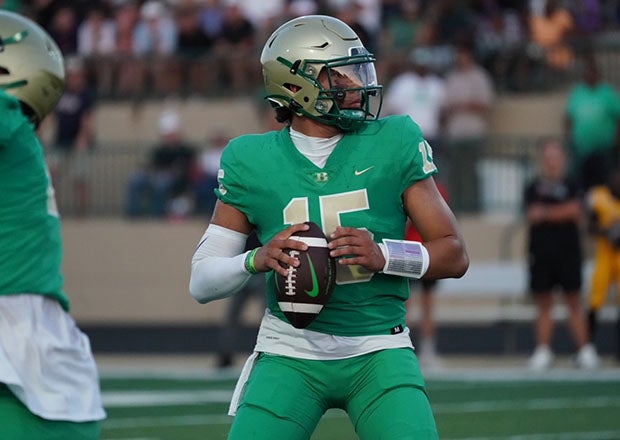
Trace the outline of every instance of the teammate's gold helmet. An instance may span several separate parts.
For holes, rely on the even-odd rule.
[[[43,28],[28,18],[12,12],[0,10],[0,86],[6,93],[14,96],[24,104],[33,122],[37,125],[51,112],[64,91],[65,81],[65,72],[62,54],[57,45]]]
[[[382,86],[378,85],[374,63],[375,57],[368,52],[355,32],[345,23],[333,17],[318,15],[311,15],[296,18],[282,25],[268,38],[261,55],[261,61],[267,96],[274,107],[285,107],[297,114],[309,117],[326,124],[338,126],[341,130],[352,130],[357,128],[361,122],[378,119],[382,101]]]

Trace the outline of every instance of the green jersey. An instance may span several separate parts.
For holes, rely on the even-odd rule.
[[[566,111],[572,121],[572,139],[576,155],[581,157],[596,151],[603,150],[611,151],[615,143],[617,126],[620,119],[620,99],[613,87],[608,84],[603,83],[591,88],[584,84],[577,85],[570,93],[567,102]]]
[[[402,198],[403,191],[417,181],[428,177],[436,172],[430,148],[423,138],[420,129],[408,116],[391,116],[366,125],[358,132],[347,134],[341,139],[322,169],[318,167],[299,152],[291,140],[288,127],[278,132],[242,136],[231,141],[223,153],[219,178],[220,186],[216,191],[218,198],[242,211],[256,228],[260,241],[265,243],[290,224],[311,221],[319,224],[327,235],[339,225],[367,229],[378,243],[384,238],[403,239],[406,219]],[[408,282],[405,278],[370,272],[360,267],[337,265],[337,283],[331,299],[308,329],[319,332],[343,336],[358,336],[378,334],[389,334],[392,329],[405,324],[405,301],[409,294]],[[267,304],[272,313],[282,320],[287,320],[279,309],[275,294],[274,271],[267,273]]]
[[[63,279],[61,272],[62,248],[60,223],[53,190],[44,158],[43,150],[32,125],[21,111],[20,102],[0,90],[0,295],[8,295],[24,293],[47,295],[56,298],[67,311],[70,303],[62,289]]]

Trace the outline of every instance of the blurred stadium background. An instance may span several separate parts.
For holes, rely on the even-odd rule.
[[[178,50],[162,56],[140,55],[119,49],[103,55],[80,51],[77,32],[95,8],[120,30],[128,19],[130,30],[140,19],[141,0],[51,2],[0,1],[0,7],[25,11],[53,31],[51,35],[73,35],[76,45],[63,38],[64,50],[82,56],[87,63],[89,80],[98,97],[95,115],[96,148],[93,152],[87,217],[76,217],[72,188],[67,178],[56,183],[65,240],[64,272],[73,315],[91,339],[93,349],[101,364],[106,403],[111,416],[104,428],[104,439],[160,439],[223,438],[227,421],[222,419],[236,373],[213,373],[218,328],[224,317],[227,300],[200,306],[188,294],[189,260],[209,218],[197,213],[181,220],[125,218],[123,210],[127,179],[145,160],[149,150],[158,138],[158,119],[163,110],[176,109],[186,138],[203,151],[209,150],[208,139],[219,132],[231,136],[265,130],[271,112],[261,101],[260,71],[257,61],[262,42],[276,24],[297,11],[332,11],[367,28],[382,83],[387,86],[414,47],[398,46],[390,33],[405,1],[182,1],[170,1],[168,13],[177,25],[185,18],[204,15],[211,6],[223,13],[235,3],[254,28],[247,47],[219,46],[218,39],[197,53]],[[438,349],[448,359],[445,375],[429,373],[430,393],[436,397],[438,417],[446,439],[620,439],[620,426],[615,415],[620,404],[616,364],[611,355],[615,342],[612,326],[618,313],[612,297],[605,309],[597,344],[605,358],[604,371],[598,378],[573,371],[568,356],[574,349],[563,323],[564,309],[557,307],[559,323],[554,344],[563,359],[558,373],[524,385],[526,359],[534,343],[531,326],[535,311],[525,289],[524,232],[520,207],[522,187],[535,170],[535,146],[542,137],[563,135],[563,113],[568,90],[580,77],[584,56],[595,56],[605,80],[620,88],[620,8],[617,1],[564,1],[577,26],[564,40],[575,56],[559,70],[542,62],[527,27],[530,14],[544,2],[524,1],[411,1],[420,8],[423,19],[444,30],[439,11],[448,11],[473,38],[496,13],[514,13],[522,25],[517,45],[510,47],[510,55],[525,61],[525,71],[495,71],[489,66],[498,95],[492,111],[489,138],[477,154],[475,174],[480,188],[479,200],[450,200],[462,226],[473,263],[464,279],[441,281],[437,299]],[[262,310],[256,301],[244,311],[236,344],[237,368],[251,349]],[[342,415],[327,419],[315,439],[353,439],[350,428],[338,428]],[[435,39],[436,54],[449,54],[459,36],[454,34]],[[468,380],[468,372],[486,368],[500,375],[489,395],[483,373]],[[244,67],[243,81],[237,82],[223,66]],[[502,413],[496,407],[514,398],[516,404]],[[157,389],[164,393],[162,408],[155,405]],[[48,147],[54,133],[43,131],[41,136]],[[53,19],[68,9],[72,19]],[[367,21],[369,10],[383,13]],[[500,44],[498,54],[508,54]],[[588,5],[597,6],[589,15]]]
[[[90,332],[95,351],[137,351],[192,352],[213,349],[214,337],[190,337],[215,331],[224,315],[226,300],[200,307],[188,294],[189,263],[194,247],[208,223],[208,217],[198,215],[176,222],[159,219],[136,220],[123,217],[124,190],[128,176],[145,157],[157,134],[157,120],[161,110],[170,104],[157,101],[146,103],[137,112],[131,103],[115,101],[100,103],[97,112],[98,145],[94,154],[91,181],[90,215],[86,218],[73,217],[71,185],[58,188],[64,220],[65,248],[65,275],[75,317]],[[562,92],[549,92],[542,95],[500,96],[493,115],[493,134],[487,151],[478,157],[478,171],[483,199],[478,212],[456,210],[470,251],[472,266],[465,279],[441,282],[438,293],[439,347],[444,354],[453,351],[497,353],[524,352],[531,349],[533,342],[529,324],[535,310],[526,297],[524,255],[524,226],[521,220],[521,187],[534,170],[533,148],[540,137],[558,132],[563,100]],[[182,101],[179,106],[185,132],[196,137],[196,142],[203,140],[210,131],[224,128],[234,135],[262,129],[251,97],[235,97],[230,99]],[[600,349],[610,352],[614,341],[610,325],[604,325],[600,334]],[[559,350],[564,352],[573,349],[560,322],[557,341]],[[243,325],[253,328],[261,312],[250,307]],[[612,296],[603,316],[610,323],[616,313]],[[241,349],[250,349],[252,336],[250,331],[247,339],[239,342]],[[166,338],[152,337],[162,331]]]

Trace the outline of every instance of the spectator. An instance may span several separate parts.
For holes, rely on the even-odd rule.
[[[66,88],[56,107],[50,120],[54,122],[54,131],[55,135],[49,157],[50,171],[57,187],[58,195],[61,202],[66,202],[66,196],[70,191],[65,181],[70,180],[72,188],[74,214],[81,217],[87,214],[89,199],[89,191],[88,182],[90,177],[91,157],[95,142],[94,117],[96,102],[96,97],[88,82],[83,61],[76,57],[66,59]]]
[[[479,191],[476,170],[476,162],[489,134],[489,114],[495,98],[494,86],[491,77],[476,61],[471,47],[467,45],[460,45],[457,50],[455,66],[446,76],[445,104],[442,110],[443,130],[446,140],[446,153],[449,157],[449,162],[458,165],[451,167],[445,175],[449,175],[448,190],[456,210],[478,211]]]
[[[113,9],[113,17],[116,28],[116,52],[118,52],[129,55],[133,55],[136,51],[134,38],[134,30],[140,18],[140,10],[136,1],[132,0],[127,0],[115,3]]]
[[[215,41],[203,28],[200,19],[199,6],[191,0],[177,4],[175,12],[175,19],[178,35],[178,47],[175,60],[169,60],[170,63],[178,63],[176,72],[170,72],[180,79],[180,85],[186,85],[186,91],[204,91],[216,82],[215,63],[210,59],[210,54]]]
[[[215,39],[220,34],[223,23],[224,9],[220,0],[205,0],[201,2],[199,14],[199,19],[204,32],[212,39]]]
[[[48,33],[51,29],[51,24],[55,17],[57,11],[61,8],[65,7],[67,2],[64,0],[40,0],[38,1],[28,2],[30,7],[29,14],[34,21],[42,26]],[[22,7],[26,6],[22,0]]]
[[[386,25],[383,34],[383,38],[382,47],[395,52],[402,57],[409,53],[417,44],[419,40],[419,36],[424,30],[428,19],[423,8],[418,0],[408,0],[403,2],[399,6],[399,13],[390,14],[386,19]]]
[[[114,57],[111,63],[115,71],[114,79],[118,96],[134,95],[141,91],[143,84],[143,66],[135,60],[134,55],[135,51],[134,30],[139,18],[139,10],[136,2],[131,0],[121,2],[114,7],[113,13],[116,30],[116,46],[114,52]]]
[[[66,56],[76,55],[78,46],[78,27],[79,23],[76,11],[73,6],[65,5],[55,11],[49,26],[49,32],[51,37],[56,41],[62,52]]]
[[[107,17],[107,12],[101,5],[94,5],[88,11],[85,19],[79,24],[77,41],[78,53],[83,58],[103,56],[108,56],[114,53],[116,46],[116,27],[114,21]]]
[[[497,85],[503,88],[513,89],[518,88],[518,80],[521,79],[515,76],[520,73],[522,58],[521,54],[524,41],[524,37],[520,19],[518,13],[512,9],[501,8],[496,0],[486,0],[482,11],[477,22],[475,36],[476,52],[483,67],[490,72]]]
[[[176,26],[165,4],[157,0],[149,0],[143,4],[140,10],[140,18],[136,26],[134,34],[134,54],[140,56],[167,56],[173,54],[177,47],[177,39],[178,39]]]
[[[566,156],[562,145],[556,139],[549,139],[541,145],[539,153],[540,174],[526,186],[524,193],[524,204],[528,229],[528,247],[529,287],[537,303],[538,313],[536,324],[536,348],[529,361],[529,366],[532,370],[541,371],[550,368],[554,358],[551,346],[553,327],[552,313],[555,289],[561,289],[569,314],[569,323],[578,351],[575,361],[580,368],[595,368],[598,364],[598,356],[594,347],[589,340],[580,294],[582,283],[582,251],[580,241],[579,224],[582,214],[581,201],[577,186],[566,174]]]
[[[530,15],[530,38],[533,44],[530,50],[533,55],[541,60],[555,73],[565,71],[573,62],[574,54],[569,44],[568,39],[574,29],[574,21],[572,16],[568,10],[562,7],[559,0],[547,0],[542,13],[532,11]]]
[[[221,155],[230,138],[220,131],[215,133],[208,141],[207,149],[203,152],[200,158],[198,175],[195,183],[196,201],[196,212],[205,214],[210,218],[217,198],[216,197],[214,191],[218,186],[218,174]]]
[[[94,5],[88,11],[85,20],[81,22],[78,28],[77,49],[79,56],[85,59],[91,69],[96,71],[97,92],[101,94],[108,94],[112,91],[114,67],[112,62],[112,58],[115,54],[116,46],[116,27],[114,21],[107,17],[107,12],[102,6]]]
[[[593,186],[605,184],[610,169],[618,163],[620,144],[620,98],[612,86],[601,79],[595,60],[589,60],[584,71],[583,80],[572,88],[569,93],[565,109],[565,125],[566,137],[571,146],[574,163],[574,170],[582,187],[586,191]]]
[[[611,172],[606,184],[593,187],[588,193],[587,199],[589,231],[595,240],[594,245],[593,271],[590,283],[589,300],[589,326],[591,339],[594,343],[597,334],[598,326],[598,315],[605,302],[611,286],[615,286],[617,291],[620,287],[620,273],[618,269],[618,262],[620,262],[620,168],[616,168]],[[617,338],[616,356],[620,361],[620,316],[616,321]],[[620,305],[620,294],[618,294],[618,302]]]
[[[249,87],[257,83],[256,72],[260,72],[260,68],[255,62],[253,52],[255,44],[256,29],[249,19],[245,17],[239,5],[233,3],[225,7],[221,31],[216,44],[217,53],[222,76],[219,80],[224,80],[226,84],[232,83],[233,92],[249,92]]]
[[[243,15],[245,17],[251,22],[254,28],[261,36],[266,33],[265,39],[278,23],[279,18],[283,15],[287,0],[264,0],[260,1],[252,0],[235,0],[235,3],[238,4]]]
[[[445,76],[454,63],[455,57],[455,46],[450,43],[441,43],[438,39],[439,33],[435,22],[429,18],[420,29],[417,35],[416,47],[411,50],[411,55],[421,60],[428,66],[431,71],[441,76]]]
[[[210,50],[214,42],[214,37],[203,28],[200,18],[200,10],[198,5],[191,0],[183,2],[179,2],[175,10],[175,20],[178,36],[178,52],[190,59],[193,57],[202,57]]]
[[[140,86],[147,82],[152,85],[155,92],[164,95],[176,92],[180,86],[179,76],[175,74],[175,66],[168,63],[169,57],[174,54],[178,46],[178,34],[176,25],[167,7],[163,2],[156,0],[149,0],[140,7],[140,18],[135,26],[133,46],[134,55],[139,59],[135,61],[140,68],[136,73],[138,77],[136,86]]]
[[[408,115],[419,125],[426,140],[433,149],[433,161],[441,166],[441,161],[437,154],[440,150],[440,117],[445,99],[445,83],[443,79],[431,72],[425,58],[414,52],[411,57],[410,68],[393,79],[386,92],[384,105],[386,114],[401,114]]]
[[[452,0],[437,0],[429,4],[429,14],[434,23],[437,42],[441,44],[447,44],[458,45],[467,44],[473,41],[475,30],[475,18],[473,12],[470,7],[463,2],[456,2]]]
[[[417,5],[423,2],[420,0],[381,0],[381,14],[383,23],[387,23],[391,19],[399,15],[403,12],[403,7],[406,4],[415,4]]]
[[[166,111],[160,117],[159,124],[160,142],[151,151],[148,164],[144,169],[140,169],[130,177],[127,190],[126,212],[129,217],[138,217],[144,215],[150,215],[155,217],[182,218],[188,215],[193,208],[193,200],[191,192],[191,177],[193,172],[196,153],[194,147],[184,141],[178,114],[173,111]]]
[[[602,29],[603,23],[603,14],[601,2],[598,0],[583,0],[579,2],[572,2],[572,8],[571,12],[575,19],[575,26],[580,36],[588,37]]]

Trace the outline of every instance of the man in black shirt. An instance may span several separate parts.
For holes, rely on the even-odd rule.
[[[183,218],[191,212],[193,203],[191,193],[192,173],[195,165],[196,149],[184,141],[177,114],[172,112],[165,112],[160,119],[160,127],[161,141],[151,152],[147,166],[139,170],[131,176],[128,185],[126,208],[127,216],[136,217],[144,214],[159,217]]]
[[[536,325],[537,346],[530,360],[530,369],[541,371],[550,367],[554,358],[551,348],[551,342],[554,324],[552,314],[554,290],[558,288],[562,290],[569,313],[569,324],[576,344],[579,350],[575,359],[579,368],[595,368],[598,364],[598,356],[593,346],[589,342],[586,323],[580,293],[582,282],[582,255],[579,226],[582,214],[581,202],[576,183],[566,177],[566,156],[562,146],[556,139],[549,139],[542,143],[540,151],[540,175],[525,187],[524,202],[528,227],[528,241],[529,287],[537,302],[538,314]]]

